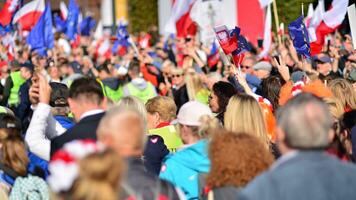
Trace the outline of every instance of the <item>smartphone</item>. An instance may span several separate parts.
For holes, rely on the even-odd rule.
[[[261,48],[263,47],[263,39],[259,39],[257,40],[258,44],[258,47]]]

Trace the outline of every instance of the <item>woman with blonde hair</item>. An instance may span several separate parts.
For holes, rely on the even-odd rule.
[[[189,69],[187,70],[186,81],[188,96],[190,101],[194,101],[195,100],[205,104],[208,104],[209,91],[205,86],[202,81],[199,75],[192,69]]]
[[[328,85],[332,92],[335,98],[335,100],[339,102],[343,107],[345,112],[355,109],[356,109],[356,93],[353,88],[352,84],[350,84],[347,80],[343,79],[333,79]]]
[[[47,180],[51,189],[56,195],[58,199],[87,200],[105,199],[106,200],[114,200],[118,199],[120,190],[120,181],[123,176],[124,164],[121,158],[112,149],[107,149],[101,144],[91,140],[75,140],[69,143],[68,143],[59,151],[55,153],[49,165],[49,167],[51,174]]]
[[[263,113],[261,108],[255,98],[249,95],[245,94],[237,94],[230,98],[229,102],[227,106],[224,118],[224,125],[227,130],[239,133],[242,132],[253,135],[261,140],[267,149],[270,145],[270,141],[267,134],[267,130],[265,121]]]

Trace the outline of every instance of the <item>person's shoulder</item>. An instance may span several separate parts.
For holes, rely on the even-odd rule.
[[[275,186],[271,184],[271,179],[273,175],[270,171],[267,171],[253,179],[248,185],[239,191],[237,197],[238,200],[257,199],[264,199],[261,197],[268,199],[266,196],[271,187],[273,187]]]

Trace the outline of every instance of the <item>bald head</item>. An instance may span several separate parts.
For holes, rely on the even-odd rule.
[[[110,147],[114,149],[119,153],[124,156],[139,156],[142,154],[145,144],[146,138],[144,130],[144,121],[140,114],[136,110],[120,107],[114,107],[108,111],[101,121],[97,131],[98,139],[105,144]]]

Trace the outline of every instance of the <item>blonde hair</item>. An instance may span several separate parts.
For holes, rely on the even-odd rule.
[[[94,153],[90,155],[79,161],[79,173],[78,177],[75,182],[70,193],[71,199],[76,200],[94,200],[99,199],[112,200],[116,200],[119,195],[119,188],[120,181],[122,177],[124,168],[122,159],[112,150],[107,149],[106,151]]]
[[[173,99],[168,97],[162,96],[157,96],[153,98],[152,98],[147,101],[145,106],[147,111],[147,112],[152,114],[156,112],[158,113],[162,121],[167,121],[169,122],[175,119],[176,117],[177,108],[175,103]]]
[[[187,72],[186,78],[185,79],[188,95],[190,101],[196,100],[196,96],[199,91],[203,89],[205,89],[205,87],[201,79],[197,73],[192,69],[188,69]]]
[[[356,109],[356,93],[353,88],[352,84],[350,84],[347,80],[343,79],[339,78],[341,79],[336,79],[331,81],[328,86],[329,86],[334,96],[336,101],[340,102],[344,109],[348,107],[352,109]]]
[[[3,146],[0,148],[1,154],[1,163],[2,163],[6,166],[14,170],[18,174],[23,176],[27,174],[27,166],[29,162],[25,145],[23,139],[22,139],[20,131],[14,128],[0,128],[0,144]],[[15,123],[16,119],[14,117],[10,116],[6,117],[5,117],[1,120],[5,122]]]
[[[324,102],[328,105],[329,110],[331,114],[335,119],[339,119],[343,114],[344,113],[344,109],[340,102],[335,100],[334,98],[323,98]]]
[[[224,117],[224,124],[226,129],[233,132],[240,133],[246,133],[254,136],[258,138],[269,148],[269,140],[268,138],[266,124],[262,110],[255,98],[249,95],[245,94],[238,94],[231,97],[227,106],[226,111]]]
[[[210,138],[213,136],[217,129],[221,128],[220,124],[217,118],[212,116],[206,115],[202,115],[199,120],[201,124],[200,126],[188,126],[191,130],[193,134],[197,137],[201,139],[206,138]],[[177,130],[179,130],[178,128]]]
[[[126,96],[128,97],[123,97],[114,107],[126,108],[135,110],[139,113],[142,118],[144,122],[144,127],[145,131],[146,131],[147,123],[147,112],[144,104],[141,100],[136,97],[132,96]]]

